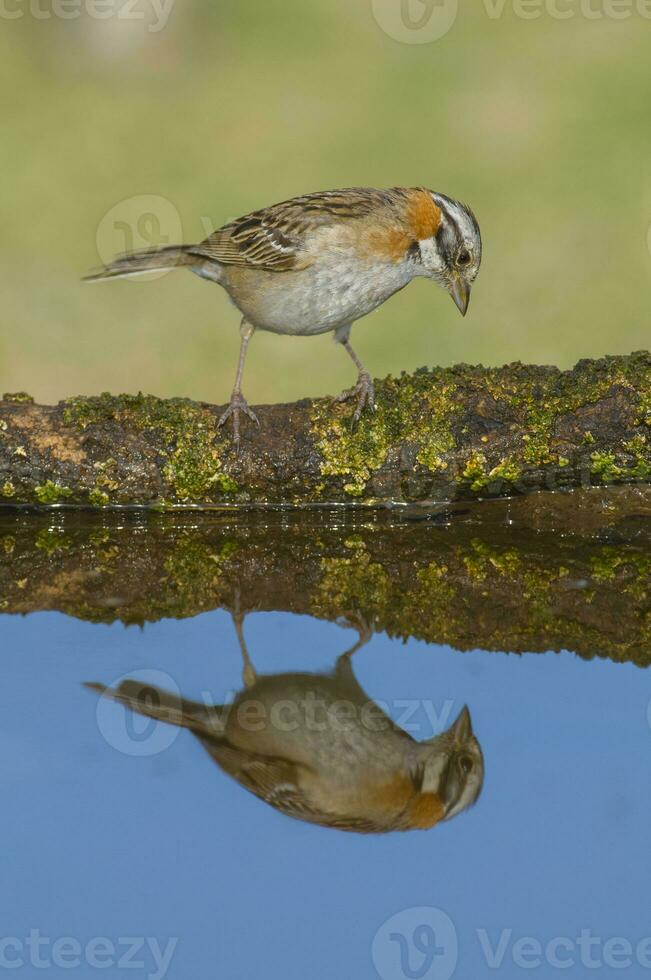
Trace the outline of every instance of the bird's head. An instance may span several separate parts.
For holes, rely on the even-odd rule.
[[[482,256],[482,242],[478,222],[471,209],[466,205],[440,194],[431,192],[434,205],[438,211],[434,234],[418,242],[416,260],[420,265],[419,274],[435,280],[449,292],[460,312],[465,316],[470,300],[471,287],[478,273]]]
[[[444,732],[421,746],[428,749],[422,760],[422,792],[436,794],[443,808],[443,820],[449,819],[475,803],[481,791],[484,777],[484,763],[482,751],[474,734],[469,710],[465,705],[454,723]]]

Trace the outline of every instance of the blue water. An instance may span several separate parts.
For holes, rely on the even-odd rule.
[[[388,703],[397,721],[407,700],[417,700],[414,737],[427,738],[468,703],[486,761],[485,787],[476,807],[428,831],[362,836],[294,821],[257,799],[219,769],[189,732],[159,725],[157,751],[148,752],[143,733],[120,705],[100,702],[81,682],[110,682],[156,669],[162,686],[176,685],[188,697],[221,702],[241,686],[241,659],[229,614],[219,611],[183,621],[163,621],[143,629],[93,625],[52,613],[0,617],[3,676],[0,711],[2,882],[0,969],[21,978],[42,977],[284,978],[294,980],[379,977],[387,980],[541,976],[651,976],[651,933],[648,830],[651,805],[649,700],[651,676],[630,664],[579,660],[571,654],[510,656],[488,652],[459,653],[443,647],[376,636],[353,658],[356,676],[370,696]],[[352,631],[306,617],[263,612],[247,616],[244,627],[252,660],[261,673],[328,670],[356,637]]]

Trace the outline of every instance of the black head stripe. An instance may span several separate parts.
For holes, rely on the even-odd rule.
[[[464,242],[468,232],[465,224],[460,226],[459,211],[462,211],[467,218],[472,230],[472,235],[476,241],[478,255],[481,256],[481,236],[478,222],[471,208],[459,201],[437,195],[436,202],[441,211],[443,219],[436,236],[439,250],[449,264],[454,261],[457,252]]]
[[[448,219],[442,222],[436,234],[436,240],[439,252],[448,265],[451,264],[456,253],[460,239],[460,234],[456,223],[448,212],[443,212]]]

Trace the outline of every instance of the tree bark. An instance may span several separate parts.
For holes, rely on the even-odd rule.
[[[643,353],[580,362],[571,370],[511,364],[498,369],[466,366],[429,370],[376,382],[377,411],[365,414],[353,432],[350,423],[354,406],[325,399],[256,407],[260,428],[244,419],[240,456],[232,451],[229,426],[217,427],[222,408],[181,399],[163,400],[147,395],[76,397],[52,406],[37,405],[27,395],[6,395],[0,403],[0,505],[152,506],[162,508],[285,505],[425,503],[525,493],[535,490],[624,483],[647,483],[651,474],[651,455],[648,437],[651,420],[651,356]]]

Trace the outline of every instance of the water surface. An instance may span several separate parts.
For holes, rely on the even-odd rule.
[[[549,976],[644,975],[651,964],[648,843],[650,727],[648,657],[648,541],[643,523],[629,513],[622,525],[578,535],[503,524],[496,530],[459,520],[443,526],[417,521],[399,526],[275,525],[168,526],[8,516],[0,521],[3,678],[0,751],[3,851],[2,968],[16,962],[15,976],[78,976],[113,975],[185,977],[393,978],[519,977],[540,960],[534,975]],[[356,834],[292,818],[257,798],[213,760],[190,731],[143,718],[83,687],[89,680],[112,686],[133,677],[203,703],[223,704],[242,688],[242,660],[236,627],[241,621],[251,663],[260,675],[330,672],[361,631],[368,640],[350,659],[361,688],[418,742],[444,731],[467,704],[485,762],[484,787],[475,805],[427,830]]]

